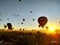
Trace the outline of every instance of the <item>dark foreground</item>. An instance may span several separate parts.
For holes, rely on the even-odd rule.
[[[60,34],[50,35],[48,35],[44,33],[42,33],[38,31],[36,33],[32,32],[28,32],[18,31],[0,31],[0,45],[60,45]]]

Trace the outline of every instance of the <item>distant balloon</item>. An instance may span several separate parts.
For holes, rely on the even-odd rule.
[[[22,20],[25,21],[25,19]]]
[[[47,29],[48,29],[48,26],[44,27]]]
[[[12,30],[12,24],[11,23],[7,23],[8,29]]]
[[[23,22],[20,23],[23,24]]]
[[[20,2],[22,1],[20,0],[19,0]]]
[[[4,28],[6,28],[8,26],[4,24]]]
[[[17,16],[19,16],[18,14]]]
[[[42,16],[38,18],[38,22],[41,27],[43,28],[48,21],[47,17],[43,16]]]
[[[9,18],[6,19],[9,20]]]
[[[32,20],[35,21],[35,19]]]
[[[29,12],[32,13],[32,11]]]

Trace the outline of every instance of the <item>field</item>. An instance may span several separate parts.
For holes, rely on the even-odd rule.
[[[30,31],[23,31],[25,30],[21,31],[20,30],[18,31],[6,30],[0,30],[0,45],[60,45],[60,34],[58,33],[54,34],[56,35],[50,35],[52,34],[47,35],[46,33],[42,33],[39,31],[35,31],[37,30],[33,31],[34,30]]]

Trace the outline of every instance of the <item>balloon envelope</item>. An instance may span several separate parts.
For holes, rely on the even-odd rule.
[[[25,21],[25,19],[22,20]]]
[[[23,22],[20,23],[23,24]]]
[[[20,1],[22,0],[18,0]]]
[[[35,19],[32,20],[35,21]]]
[[[9,20],[9,18],[6,19]]]
[[[29,12],[32,13],[32,11]]]
[[[42,16],[38,18],[38,22],[41,27],[44,27],[48,20],[47,17],[43,16]]]

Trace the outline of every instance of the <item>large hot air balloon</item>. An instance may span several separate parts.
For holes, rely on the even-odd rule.
[[[12,30],[12,24],[11,23],[7,23],[8,29]]]
[[[42,16],[38,18],[38,22],[41,27],[43,28],[48,21],[47,17],[43,16]]]

